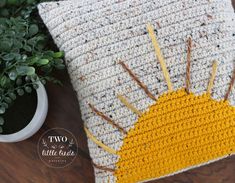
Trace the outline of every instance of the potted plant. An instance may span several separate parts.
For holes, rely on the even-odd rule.
[[[63,59],[62,61],[63,53],[61,52],[55,52],[50,49],[52,46],[48,44],[48,35],[44,26],[36,12],[36,0],[1,0],[0,5],[0,142],[15,142],[23,140],[31,136],[40,129],[43,123],[47,114],[48,104],[46,91],[43,85],[48,81],[51,81],[55,83],[61,83],[53,77],[52,74],[55,69],[64,69]]]

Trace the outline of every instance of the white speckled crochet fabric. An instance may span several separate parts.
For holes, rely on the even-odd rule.
[[[115,121],[116,125],[123,128],[127,132],[131,130],[139,119],[138,115],[124,105],[117,96],[120,94],[125,96],[132,105],[141,112],[148,111],[149,107],[155,103],[122,66],[118,62],[123,61],[126,65],[157,99],[164,93],[167,93],[168,89],[161,66],[156,57],[155,50],[146,27],[149,22],[153,27],[164,57],[171,81],[175,91],[185,87],[185,83],[187,52],[187,41],[190,36],[192,40],[192,49],[190,73],[191,80],[190,91],[196,95],[201,95],[207,88],[211,75],[211,70],[214,59],[219,63],[211,95],[216,101],[223,100],[231,82],[235,53],[235,35],[234,12],[230,0],[68,0],[66,1],[42,3],[38,6],[40,14],[58,47],[65,52],[66,62],[73,86],[77,93],[84,123],[92,136],[110,148],[117,152],[121,149],[126,135],[108,121]],[[89,150],[95,166],[96,182],[100,183],[107,182],[136,182],[168,176],[222,158],[222,155],[216,158],[212,157],[201,162],[169,171],[148,175],[137,178],[117,178],[117,173],[110,171],[117,169],[116,163],[120,160],[120,154],[113,154],[101,147],[89,137],[88,139]],[[228,98],[232,106],[235,104],[235,93],[233,89]],[[93,105],[93,111],[89,104]],[[105,119],[102,115],[109,117]]]

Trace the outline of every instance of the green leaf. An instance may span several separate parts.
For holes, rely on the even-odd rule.
[[[23,54],[22,55],[22,60],[25,61],[27,61],[25,60],[29,57],[27,55]]]
[[[0,108],[0,114],[4,114],[5,113],[5,109],[2,105]]]
[[[55,52],[53,55],[54,58],[60,58],[64,56],[64,53],[62,52]]]
[[[54,60],[56,64],[63,64],[63,60],[61,59],[56,59]]]
[[[3,75],[0,80],[0,86],[3,87],[6,85],[7,81],[7,77],[4,75]]]
[[[27,87],[26,85],[25,90],[27,93],[31,93],[32,92],[32,88],[28,86]]]
[[[41,69],[43,72],[50,73],[52,71],[52,67],[49,66],[51,65],[45,65],[41,67]]]
[[[53,57],[54,53],[54,52],[50,50],[51,51],[46,51],[44,52],[44,56],[46,56]]]
[[[34,46],[37,42],[37,41],[35,37],[32,38],[27,41],[27,45],[28,44],[32,46]]]
[[[0,125],[3,125],[4,124],[4,120],[3,117],[0,116]],[[1,133],[1,132],[0,131],[0,133]]]
[[[32,24],[31,26],[30,24],[29,31],[29,35],[30,37],[38,33],[39,29],[37,25],[36,24]]]
[[[19,77],[16,81],[16,85],[19,86],[22,84],[22,79],[20,78]]]
[[[23,45],[21,41],[19,40],[14,40],[14,46],[20,49],[24,46]]]
[[[10,39],[3,39],[5,40],[0,40],[0,51],[10,51],[13,44],[12,40]]]
[[[39,85],[37,84],[33,84],[33,88],[36,89],[40,88],[39,87]]]
[[[14,59],[15,58],[15,54],[13,53],[10,53],[6,54],[1,58],[6,61],[10,61]]]
[[[22,89],[17,89],[17,92],[19,96],[23,96],[24,94],[24,90]]]
[[[35,68],[33,67],[28,67],[27,75],[30,75],[28,76],[33,75],[35,74]]]
[[[55,65],[56,68],[60,70],[64,69],[65,67],[65,65],[63,64],[62,64]]]
[[[8,37],[12,37],[11,38],[15,36],[16,32],[11,30],[10,29],[7,33]]]
[[[46,84],[46,80],[44,79],[42,79],[41,82],[44,86]]]
[[[9,93],[9,97],[13,100],[17,99],[16,98],[16,97],[15,93],[11,92],[13,93]]]
[[[15,68],[17,69],[16,70],[19,75],[31,75],[35,74],[35,68],[34,67],[24,66],[19,66]]]
[[[30,65],[34,65],[33,64],[37,63],[40,58],[37,56],[30,58]]]
[[[2,127],[0,125],[0,133],[4,132],[3,131]]]
[[[17,53],[15,53],[15,59],[16,61],[20,61],[21,59],[21,54]]]
[[[34,81],[38,81],[38,76],[39,75],[35,74],[31,76],[31,81],[36,82]]]
[[[29,52],[33,51],[32,50],[32,48],[30,46],[26,45],[22,48],[26,51]]]
[[[10,104],[12,101],[13,100],[9,97],[5,97],[4,100],[6,103]]]
[[[30,82],[31,80],[31,76],[26,76],[25,79],[26,82]]]
[[[41,59],[37,61],[37,65],[39,66],[46,65],[50,62],[49,61],[48,59]]]
[[[10,106],[6,103],[4,101],[1,105],[3,106],[1,107],[4,107],[6,109]]]
[[[15,81],[17,77],[18,76],[16,71],[15,70],[11,70],[13,71],[10,71],[8,75],[10,79],[10,80]]]

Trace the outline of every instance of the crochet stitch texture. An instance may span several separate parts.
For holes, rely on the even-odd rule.
[[[65,1],[43,3],[38,6],[40,15],[48,28],[55,42],[61,50],[65,51],[65,58],[74,88],[77,93],[88,141],[90,155],[94,164],[96,179],[97,183],[120,182],[141,182],[171,175],[224,158],[235,153],[235,92],[233,88],[234,79],[235,35],[234,11],[230,0],[97,0],[69,0]]]

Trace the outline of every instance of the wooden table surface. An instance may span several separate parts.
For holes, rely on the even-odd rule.
[[[47,118],[43,126],[38,133],[28,140],[18,143],[8,144],[0,143],[0,183],[93,183],[94,179],[93,170],[89,156],[88,151],[85,134],[82,127],[82,122],[76,97],[76,95],[71,86],[67,72],[65,71],[57,75],[65,85],[63,87],[50,84],[47,85],[47,91],[49,99],[49,110]],[[64,128],[70,131],[76,136],[78,143],[78,156],[72,164],[66,168],[58,169],[49,168],[41,161],[37,153],[37,143],[42,133],[51,128],[55,128],[56,127]],[[156,181],[152,181],[151,183],[235,183],[235,156],[223,160],[183,173],[171,177]],[[235,5],[235,0],[232,1]]]

